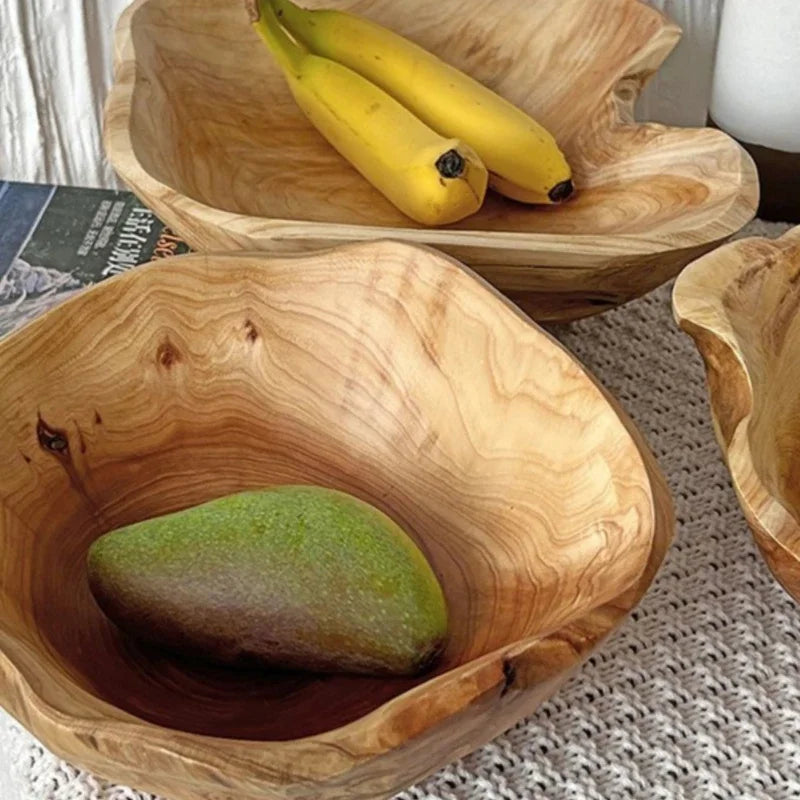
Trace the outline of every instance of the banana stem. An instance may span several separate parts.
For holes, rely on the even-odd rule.
[[[300,72],[300,68],[303,58],[309,54],[307,48],[290,37],[282,26],[269,0],[245,0],[245,4],[250,14],[251,22],[270,50],[282,68],[296,75]]]

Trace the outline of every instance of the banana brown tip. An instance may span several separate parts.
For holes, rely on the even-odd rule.
[[[466,164],[464,157],[456,149],[451,149],[444,153],[436,162],[435,166],[442,177],[447,178],[458,178],[463,174]]]
[[[568,179],[557,184],[548,192],[549,199],[554,203],[559,203],[567,199],[573,192],[574,187],[572,181]]]
[[[260,12],[258,4],[258,0],[244,0],[244,5],[249,17],[251,23],[254,23],[258,21],[260,17]]]

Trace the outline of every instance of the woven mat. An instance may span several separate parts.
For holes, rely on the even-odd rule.
[[[486,746],[399,795],[396,800],[702,800],[798,800],[800,796],[800,610],[777,585],[759,557],[732,490],[710,426],[702,365],[691,341],[674,326],[671,314],[669,285],[628,306],[554,331],[621,401],[643,431],[668,478],[674,496],[678,523],[676,540],[647,596],[623,627],[560,692],[531,717]],[[104,783],[58,760],[0,711],[0,790],[9,781],[1,800],[151,800],[151,796]],[[776,236],[788,227],[755,221],[742,234]]]

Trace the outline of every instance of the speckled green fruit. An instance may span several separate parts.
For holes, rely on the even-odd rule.
[[[443,648],[447,625],[446,605],[440,585],[423,554],[401,528],[379,510],[347,494],[314,486],[287,486],[240,493],[112,531],[94,542],[87,557],[90,586],[101,609],[124,631],[177,652],[225,664],[262,665],[326,672],[351,672],[382,675],[414,675],[430,667]]]

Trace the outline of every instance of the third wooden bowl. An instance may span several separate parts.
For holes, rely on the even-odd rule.
[[[387,237],[434,246],[470,265],[537,320],[563,321],[599,312],[656,288],[692,260],[742,227],[754,214],[759,198],[753,161],[736,142],[717,129],[678,129],[633,121],[633,105],[643,82],[657,69],[679,38],[680,29],[640,0],[445,0],[302,0],[310,6],[330,5],[360,13],[409,37],[486,84],[540,119],[556,136],[574,168],[577,195],[561,207],[529,207],[490,193],[481,211],[458,224],[437,229],[419,227],[396,210],[323,140],[295,105],[284,80],[247,20],[242,0],[137,0],[121,17],[116,36],[115,81],[105,111],[105,146],[112,164],[125,182],[194,248],[202,251],[247,250],[294,253],[341,243]]]
[[[623,619],[649,587],[672,534],[671,507],[665,484],[642,438],[617,404],[567,351],[459,263],[427,249],[393,243],[368,243],[300,257],[186,255],[116,277],[65,303],[0,344],[0,702],[56,753],[107,778],[180,800],[373,800],[391,795],[505,730],[547,698]],[[88,545],[105,530],[242,489],[278,483],[314,483],[345,490],[376,505],[402,525],[426,553],[444,588],[452,620],[445,655],[435,672],[412,680],[261,672],[243,673],[185,663],[126,638],[101,614],[88,589],[85,562]]]
[[[734,242],[693,263],[679,276],[674,289],[674,310],[680,326],[693,337],[706,365],[710,400],[717,438],[724,453],[740,503],[760,549],[773,574],[796,600],[800,599],[800,226],[776,240],[752,238]]]

